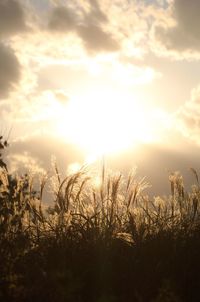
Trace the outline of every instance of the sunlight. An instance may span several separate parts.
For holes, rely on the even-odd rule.
[[[100,156],[104,154],[119,152],[141,142],[147,142],[153,139],[148,122],[148,118],[143,108],[139,106],[138,101],[129,95],[122,94],[111,91],[107,91],[103,92],[99,90],[81,97],[73,98],[69,103],[67,108],[62,114],[57,125],[57,133],[63,137],[66,140],[79,146],[88,152],[91,156]]]
[[[81,164],[77,162],[76,162],[69,164],[69,165],[67,169],[67,171],[69,174],[73,174],[78,172],[78,170],[79,172],[81,168]]]

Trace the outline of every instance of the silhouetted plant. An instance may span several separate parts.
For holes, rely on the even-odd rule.
[[[117,302],[128,301],[172,301],[176,302],[183,301],[199,301],[200,269],[199,253],[200,249],[200,218],[199,213],[200,191],[197,172],[192,168],[197,184],[191,188],[191,192],[186,192],[181,174],[174,172],[169,177],[171,192],[170,197],[162,197],[158,196],[152,199],[144,194],[144,190],[148,185],[144,179],[136,180],[135,174],[131,174],[126,180],[121,174],[110,174],[103,168],[99,186],[95,184],[93,175],[85,168],[62,179],[56,165],[52,188],[53,192],[51,201],[48,208],[43,205],[43,194],[47,180],[45,176],[42,180],[40,190],[35,190],[33,176],[26,174],[21,176],[11,175],[1,155],[0,168],[0,297],[1,301],[77,301],[81,302],[90,301],[113,301]],[[7,145],[1,136],[0,147],[2,152]]]

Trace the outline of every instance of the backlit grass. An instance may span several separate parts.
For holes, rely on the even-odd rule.
[[[199,180],[196,171],[192,169],[196,183],[188,193],[184,187],[182,176],[177,172],[169,176],[169,183],[171,187],[171,194],[167,197],[157,197],[150,199],[145,192],[147,185],[144,179],[138,180],[133,172],[127,179],[120,174],[108,173],[104,166],[99,173],[98,185],[87,168],[82,169],[76,173],[68,175],[62,180],[55,164],[52,182],[52,199],[47,208],[43,195],[49,180],[45,177],[40,180],[40,188],[35,189],[34,180],[31,175],[16,176],[10,174],[1,155],[0,161],[0,301],[95,301],[99,302],[124,301],[163,301],[199,301],[200,272],[200,212],[199,208],[200,196]],[[6,147],[7,143],[1,137],[0,146],[2,150]]]

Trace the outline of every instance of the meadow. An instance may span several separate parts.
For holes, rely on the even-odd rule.
[[[94,177],[86,167],[77,172],[62,178],[56,165],[54,167],[54,175],[51,182],[52,194],[52,199],[48,206],[44,201],[44,194],[48,180],[46,176],[36,180],[41,186],[34,185],[34,179],[31,174],[19,175],[10,174],[2,154],[0,160],[0,300],[7,302],[43,301],[70,302],[189,302],[200,301],[200,187],[198,175],[195,169],[191,171],[194,175],[194,184],[188,192],[185,189],[182,176],[177,172],[170,174],[168,182],[171,188],[171,194],[165,197],[159,196],[151,198],[145,193],[146,184],[145,179],[138,179],[133,172],[126,178],[119,173],[111,173],[103,166],[100,172],[100,183],[95,184]],[[0,148],[2,152],[8,146],[1,136],[0,141]]]

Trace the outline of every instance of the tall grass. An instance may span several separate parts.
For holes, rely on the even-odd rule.
[[[151,199],[144,193],[148,185],[143,178],[138,180],[134,172],[125,179],[121,173],[114,174],[102,169],[98,185],[95,182],[95,176],[85,167],[76,173],[67,175],[63,180],[55,164],[52,188],[52,200],[48,208],[43,201],[43,193],[49,180],[46,177],[42,178],[39,191],[34,189],[34,180],[32,176],[27,174],[22,176],[10,175],[5,163],[0,155],[0,297],[2,301],[135,301],[199,301],[200,297],[199,292],[200,278],[199,274],[200,264],[199,256],[200,250],[200,213],[199,209],[200,195],[200,188],[197,172],[192,169],[197,184],[192,187],[190,192],[185,191],[182,176],[177,172],[169,175],[169,183],[171,187],[171,194],[167,197],[156,197]],[[0,147],[2,151],[8,144],[0,138]]]

